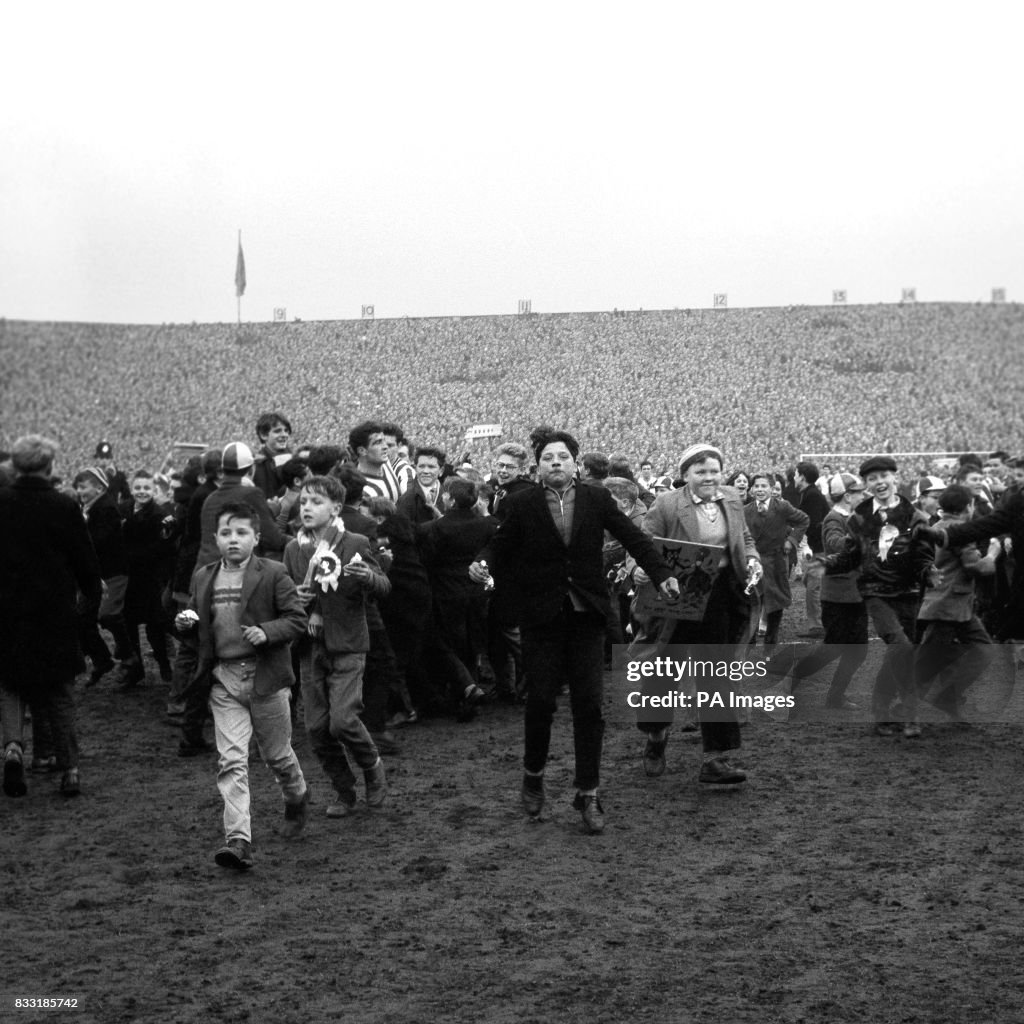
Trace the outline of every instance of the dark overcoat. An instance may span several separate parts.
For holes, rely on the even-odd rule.
[[[76,500],[57,491],[49,480],[34,476],[19,476],[9,488],[0,488],[0,650],[0,686],[29,698],[41,688],[57,686],[72,680],[81,666],[76,609],[79,592],[84,607],[98,608],[101,596],[100,567],[81,510]]]

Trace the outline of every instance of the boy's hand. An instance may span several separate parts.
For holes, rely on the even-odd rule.
[[[347,576],[353,577],[360,583],[368,583],[372,576],[372,571],[366,563],[362,561],[350,562],[342,568],[343,574]]]
[[[195,626],[198,621],[198,614],[189,609],[180,612],[176,615],[174,620],[176,628],[181,632],[188,632]]]
[[[308,584],[300,584],[296,587],[299,598],[305,606],[309,605],[315,600],[316,595],[313,589]]]
[[[261,627],[255,626],[249,626],[242,630],[243,636],[247,641],[254,646],[258,646],[267,643],[267,636]]]
[[[322,614],[317,611],[310,615],[307,630],[308,634],[315,638],[322,636],[324,629],[324,622]]]

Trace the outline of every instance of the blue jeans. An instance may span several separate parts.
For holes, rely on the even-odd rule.
[[[522,628],[522,652],[528,690],[524,721],[524,768],[531,772],[541,772],[547,763],[552,723],[557,707],[556,697],[562,685],[568,683],[573,724],[575,757],[575,787],[581,791],[598,787],[604,728],[602,704],[605,624],[597,615],[564,610],[553,620],[542,627]]]
[[[219,760],[217,783],[224,802],[224,827],[227,840],[240,839],[251,841],[250,795],[248,773],[249,744],[254,732],[261,755],[274,774],[286,803],[298,803],[307,790],[301,767],[291,745],[291,720],[287,689],[280,689],[268,695],[260,695],[254,692],[255,662],[219,662],[213,671],[214,679],[210,695]]]
[[[354,798],[355,780],[346,752],[360,769],[367,770],[376,764],[380,754],[359,716],[363,709],[362,690],[366,654],[350,652],[332,654],[319,642],[315,640],[302,681],[302,690],[305,724],[314,751],[340,797],[345,800]]]

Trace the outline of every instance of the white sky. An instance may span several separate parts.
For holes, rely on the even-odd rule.
[[[0,316],[23,319],[147,322],[233,321],[236,233],[241,228],[248,273],[243,320],[270,320],[275,306],[305,320],[359,317],[361,304],[374,303],[377,316],[515,313],[518,298],[531,298],[534,312],[711,306],[714,292],[727,292],[730,306],[828,304],[834,288],[846,288],[850,302],[894,302],[911,286],[920,300],[986,301],[996,285],[1024,302],[1024,134],[1021,129],[1023,7],[1012,3],[619,3],[501,2],[391,4],[11,3],[0,17]]]

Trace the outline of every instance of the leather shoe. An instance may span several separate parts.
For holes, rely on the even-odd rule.
[[[10,743],[5,752],[3,766],[3,791],[7,796],[14,797],[26,796],[27,786],[24,779],[24,768],[22,752],[15,743]]]
[[[366,803],[368,808],[375,809],[382,807],[385,801],[388,791],[385,770],[382,762],[378,759],[376,765],[372,768],[364,771],[364,778],[366,789]]]
[[[717,757],[703,762],[699,777],[699,782],[707,784],[738,784],[746,781],[747,776],[744,771],[734,766],[724,757]]]
[[[524,775],[521,794],[523,808],[528,816],[532,818],[539,818],[544,807],[545,797],[543,785],[543,776]]]
[[[254,862],[251,851],[251,844],[247,841],[239,839],[234,839],[227,842],[215,855],[215,861],[219,866],[232,868],[243,871],[252,867]]]
[[[297,803],[285,803],[284,814],[284,822],[280,834],[285,838],[293,838],[299,835],[305,826],[307,818],[307,809],[309,801],[309,793],[308,788]]]
[[[586,833],[593,835],[602,833],[605,826],[602,807],[597,795],[585,795],[577,793],[573,803],[574,808],[581,811],[583,828]]]
[[[656,738],[657,734],[648,734],[643,753],[643,764],[646,776],[655,777],[662,775],[666,769],[665,751],[667,746],[668,736],[668,727],[660,731],[660,738]]]
[[[89,687],[95,686],[100,680],[105,675],[113,670],[115,665],[112,659],[109,662],[94,666],[90,673],[89,679],[86,685]]]
[[[63,796],[70,797],[80,795],[81,790],[79,772],[77,768],[69,768],[64,773],[60,785],[60,792]]]

